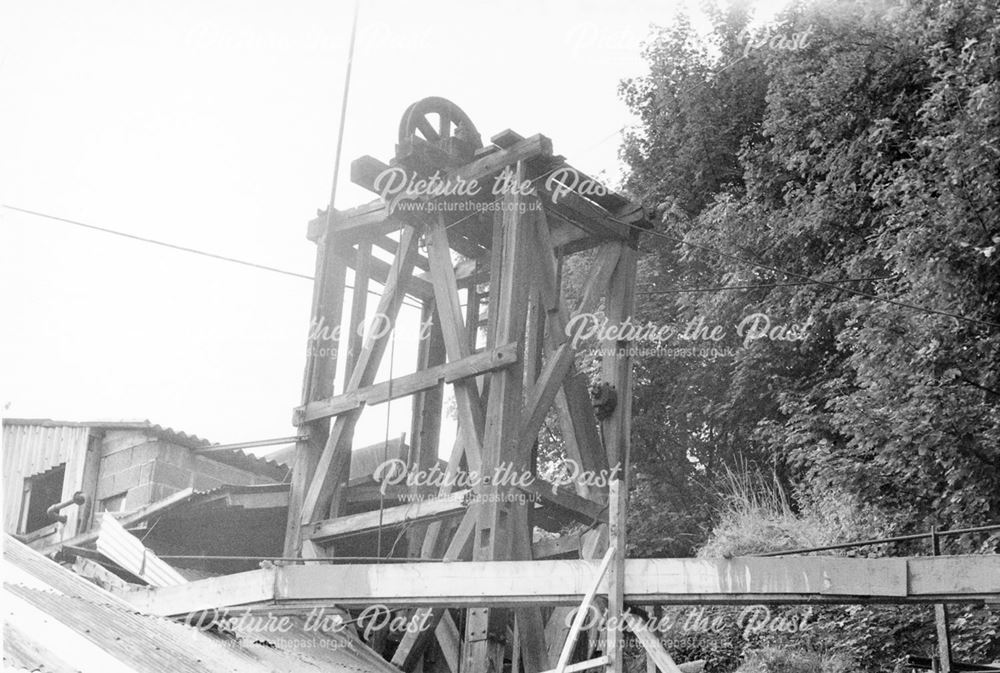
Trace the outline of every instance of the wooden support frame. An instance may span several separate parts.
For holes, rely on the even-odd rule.
[[[442,210],[399,210],[379,199],[353,209],[322,215],[309,224],[309,238],[319,243],[313,315],[323,313],[329,326],[342,323],[345,271],[353,269],[355,284],[348,321],[348,343],[327,362],[307,362],[303,397],[293,417],[303,437],[293,472],[285,550],[290,556],[333,555],[331,542],[386,526],[406,526],[406,556],[463,558],[464,564],[530,562],[534,555],[562,549],[598,559],[608,548],[606,533],[549,549],[532,541],[535,526],[552,528],[566,517],[606,530],[609,519],[608,492],[578,484],[557,487],[538,478],[536,461],[539,433],[554,408],[569,457],[587,471],[607,470],[607,453],[589,397],[589,381],[576,371],[574,348],[564,330],[573,313],[565,306],[560,285],[560,255],[599,245],[594,274],[576,311],[592,312],[606,295],[612,302],[612,275],[624,284],[634,279],[621,269],[622,250],[634,232],[617,215],[641,212],[641,208],[615,193],[599,197],[571,191],[554,199],[544,180],[535,180],[530,190],[490,195],[493,177],[509,170],[514,185],[541,176],[548,169],[571,169],[560,157],[552,157],[552,143],[542,134],[528,137],[506,130],[464,165],[449,164],[441,172],[445,180],[479,181],[488,192],[469,199],[485,204],[496,198],[493,215],[457,216]],[[451,487],[411,487],[412,504],[343,516],[355,424],[366,407],[412,396],[410,469],[425,470],[436,465],[440,439],[443,389],[452,385],[457,406],[458,436],[448,461],[445,481],[463,471],[484,476],[504,467],[516,474],[531,473],[535,483],[516,489],[481,480],[471,493],[450,494]],[[451,672],[487,673],[505,668],[509,657],[519,673],[538,673],[550,667],[548,633],[539,602],[459,604],[468,609],[461,634],[440,604],[408,603],[433,622],[431,633],[405,635],[392,661],[408,673],[421,669],[423,651],[436,633]],[[433,342],[418,345],[417,371],[375,382],[387,339],[356,336],[368,308],[369,281],[384,287],[377,311],[394,323],[404,295],[421,301],[423,319],[434,316]],[[387,164],[365,156],[352,165],[352,181],[371,189]],[[344,379],[335,395],[333,381],[338,356],[346,358]],[[409,172],[420,164],[396,164]],[[437,156],[429,145],[426,160]],[[509,632],[516,645],[504,644]]]
[[[302,502],[300,520],[302,524],[307,524],[314,520],[321,504],[331,499],[331,512],[337,508],[342,482],[347,479],[350,452],[349,439],[360,412],[356,409],[337,417],[316,467],[315,474]],[[399,253],[394,262],[376,313],[385,316],[391,321],[395,320],[404,296],[404,286],[413,269],[413,256],[416,252],[417,236],[414,227],[406,226],[403,231]],[[345,388],[348,393],[371,384],[375,376],[387,343],[385,336],[378,338],[369,334],[359,355],[357,363]]]

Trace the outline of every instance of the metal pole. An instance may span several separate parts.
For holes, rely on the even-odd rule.
[[[327,231],[329,231],[334,218],[335,202],[339,177],[343,137],[345,126],[355,46],[360,0],[356,0],[354,4],[352,24],[346,68],[336,148],[335,153],[334,170],[329,207],[327,213]]]

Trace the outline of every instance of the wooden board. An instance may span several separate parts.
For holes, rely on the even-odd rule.
[[[123,596],[140,610],[162,615],[183,614],[192,610],[274,600],[289,604],[306,601],[335,603],[344,607],[384,603],[396,606],[577,605],[595,576],[599,560],[547,560],[543,561],[515,561],[285,566],[196,581],[182,586],[143,590]],[[833,557],[806,557],[710,559],[630,559],[625,562],[625,600],[635,604],[732,604],[817,602],[846,604],[924,602],[975,602],[1000,598],[1000,555],[965,555],[959,556],[868,559]],[[606,579],[598,591],[606,592]]]
[[[391,385],[387,381],[351,391],[331,398],[310,403],[296,410],[294,420],[299,424],[333,416],[357,409],[365,405],[372,405],[412,395],[436,387],[440,382],[451,383],[511,365],[517,362],[516,344],[505,344],[500,347],[475,353],[458,360],[435,366],[407,375],[394,378]]]
[[[314,523],[304,527],[303,536],[314,541],[328,541],[338,537],[355,534],[374,531],[381,527],[395,526],[406,523],[434,521],[458,515],[464,512],[466,508],[465,500],[469,493],[468,489],[439,497],[404,505],[339,517]]]

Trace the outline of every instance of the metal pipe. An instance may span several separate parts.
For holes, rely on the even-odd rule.
[[[60,510],[74,504],[81,506],[86,503],[86,496],[80,491],[76,491],[72,498],[66,501],[54,504],[47,508],[46,513],[48,519],[54,522],[67,523],[68,517],[64,514],[59,514]]]
[[[939,536],[950,536],[981,532],[986,532],[994,530],[1000,530],[1000,523],[991,525],[961,529],[956,529],[945,531],[936,531],[936,533],[925,533],[866,540],[801,549],[768,552],[754,555],[760,557],[768,557],[800,554],[818,551],[832,550],[863,546],[923,539],[931,537],[935,534]]]
[[[285,444],[292,444],[305,439],[301,436],[284,437],[227,444],[210,445],[196,449],[194,452],[200,454],[223,451],[230,451],[250,448],[254,448]]]

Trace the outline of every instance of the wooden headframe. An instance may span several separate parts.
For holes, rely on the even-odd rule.
[[[313,558],[334,555],[339,540],[383,527],[405,531],[405,543],[393,553],[431,559],[498,561],[553,557],[602,558],[611,544],[624,560],[625,469],[615,470],[609,485],[547,483],[537,472],[539,433],[551,418],[566,456],[586,471],[598,473],[628,466],[631,369],[628,351],[605,343],[599,381],[614,399],[596,415],[587,376],[576,369],[576,349],[565,328],[575,314],[603,309],[611,322],[627,320],[633,311],[637,232],[649,225],[641,208],[568,166],[543,135],[526,138],[506,130],[465,164],[442,171],[444,180],[476,181],[483,187],[477,195],[462,194],[467,209],[433,207],[460,201],[452,195],[414,199],[412,209],[384,199],[310,222],[308,235],[318,246],[312,309],[312,327],[301,402],[293,417],[303,439],[296,445],[284,555]],[[404,671],[418,670],[426,663],[454,673],[501,673],[509,659],[514,673],[537,673],[554,667],[567,631],[566,607],[548,609],[484,604],[459,613],[438,607],[416,609],[410,619],[424,621],[425,629],[404,632],[390,659]],[[421,496],[374,512],[349,512],[346,497],[354,428],[366,406],[408,397],[412,399],[409,470],[431,470],[438,462],[444,385],[454,388],[458,434],[444,473],[491,475],[499,468],[535,477],[530,483],[498,483],[484,478],[467,490],[415,484],[408,492]],[[361,336],[372,284],[381,289],[376,312],[394,324],[404,302],[419,307],[426,328],[420,338],[416,371],[376,383],[391,336],[382,331]],[[563,259],[586,250],[591,270],[576,304],[568,307],[561,280]],[[377,177],[391,167],[365,156],[352,164],[352,180],[378,193]],[[609,567],[608,608],[622,610],[622,564]],[[573,521],[586,525],[581,534],[535,541],[535,527],[557,531]],[[610,634],[603,648],[610,670],[621,670],[621,638]],[[346,340],[342,348],[321,341],[316,325],[339,326]],[[347,269],[354,270],[350,312],[344,320]],[[510,183],[529,187],[494,193],[494,180],[501,175]]]

